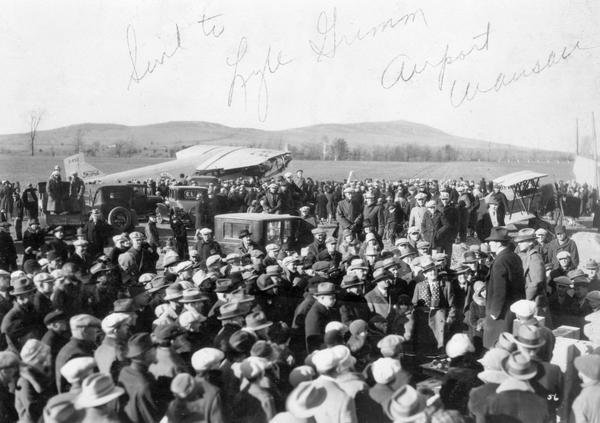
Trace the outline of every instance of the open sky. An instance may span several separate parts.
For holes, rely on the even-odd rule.
[[[43,110],[40,130],[86,122],[107,122],[133,125],[178,120],[202,120],[234,126],[279,129],[322,123],[405,120],[427,124],[453,134],[498,142],[569,151],[575,150],[575,119],[580,119],[582,136],[591,134],[591,112],[600,113],[600,3],[587,0],[323,1],[254,0],[250,1],[81,1],[5,0],[0,18],[0,51],[2,75],[0,82],[0,133],[27,132],[30,111]]]

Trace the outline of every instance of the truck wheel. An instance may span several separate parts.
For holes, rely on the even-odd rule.
[[[132,222],[132,219],[130,211],[123,207],[118,206],[112,209],[108,216],[108,221],[110,225],[114,227],[118,230],[122,232],[129,228]]]

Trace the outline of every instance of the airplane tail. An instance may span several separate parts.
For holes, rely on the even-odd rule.
[[[83,179],[86,182],[92,182],[103,176],[105,174],[103,172],[86,162],[83,153],[79,153],[72,156],[70,156],[64,159],[64,165],[66,176],[70,176],[73,172],[77,172],[79,177]]]

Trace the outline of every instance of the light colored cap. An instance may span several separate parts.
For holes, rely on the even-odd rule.
[[[474,352],[475,348],[467,335],[462,333],[458,333],[453,335],[446,345],[445,349],[447,354],[449,358],[454,358],[465,354],[468,352]]]
[[[209,267],[210,267],[219,263],[222,261],[221,256],[217,254],[210,256],[206,259],[206,266]]]
[[[72,331],[75,328],[94,326],[100,328],[101,326],[101,321],[97,318],[91,315],[87,314],[81,314],[70,317],[69,324]]]
[[[111,332],[130,319],[130,315],[126,313],[114,312],[116,313],[111,313],[104,318],[101,323],[101,328],[104,333],[107,334]]]
[[[138,281],[140,284],[144,284],[149,282],[153,280],[157,275],[154,273],[143,273],[138,279]]]
[[[373,378],[377,383],[382,384],[386,384],[391,383],[402,369],[400,362],[398,360],[387,357],[383,357],[373,362],[371,369],[372,374]]]
[[[322,350],[317,351],[313,354],[312,361],[318,373],[322,374],[328,372],[338,366],[338,362],[334,353],[331,349],[327,348]]]
[[[203,228],[199,230],[199,233],[203,235],[206,235],[211,234],[214,232],[211,229],[207,228]]]
[[[61,375],[66,379],[68,383],[73,384],[81,381],[90,374],[91,374],[96,367],[96,363],[93,357],[77,357],[73,358],[64,364],[60,370]]]
[[[208,348],[203,348],[197,351],[192,355],[191,362],[192,366],[195,371],[204,371],[214,369],[218,367],[225,357],[223,352],[220,350],[215,348],[207,347]]]
[[[561,251],[557,253],[557,259],[571,258],[571,254],[569,252],[565,251]]]
[[[343,334],[348,332],[349,329],[348,326],[338,321],[331,321],[326,325],[325,329],[325,333],[332,331],[332,330],[336,330]]]
[[[193,269],[193,263],[190,261],[183,261],[172,267],[172,272],[178,274],[183,272],[189,270]],[[208,262],[207,265],[208,267]]]
[[[526,317],[530,317],[534,315],[536,307],[535,302],[523,299],[517,301],[510,306],[510,310],[518,316]]]
[[[23,346],[20,353],[21,359],[23,363],[28,364],[34,362],[41,355],[50,355],[51,351],[49,346],[36,339],[28,339]]]
[[[280,246],[276,244],[272,243],[270,244],[269,244],[264,248],[268,251],[278,251],[280,250]]]

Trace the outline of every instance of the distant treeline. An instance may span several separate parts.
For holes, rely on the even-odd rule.
[[[414,143],[395,145],[349,145],[344,138],[337,138],[332,141],[295,144],[286,144],[280,140],[257,143],[231,143],[257,148],[280,149],[288,149],[295,160],[374,161],[428,161],[437,162],[460,161],[569,161],[574,159],[571,153],[526,149],[510,146],[503,148],[467,148],[457,147],[447,144],[440,148]],[[166,146],[151,142],[145,145],[142,141],[127,140],[105,145],[97,141],[90,143],[80,142],[79,147],[68,144],[48,145],[37,145],[36,155],[60,156],[74,154],[81,150],[86,156],[119,157],[174,157],[176,152],[195,144],[182,143]],[[22,153],[21,149],[0,148],[0,153],[7,154]]]

